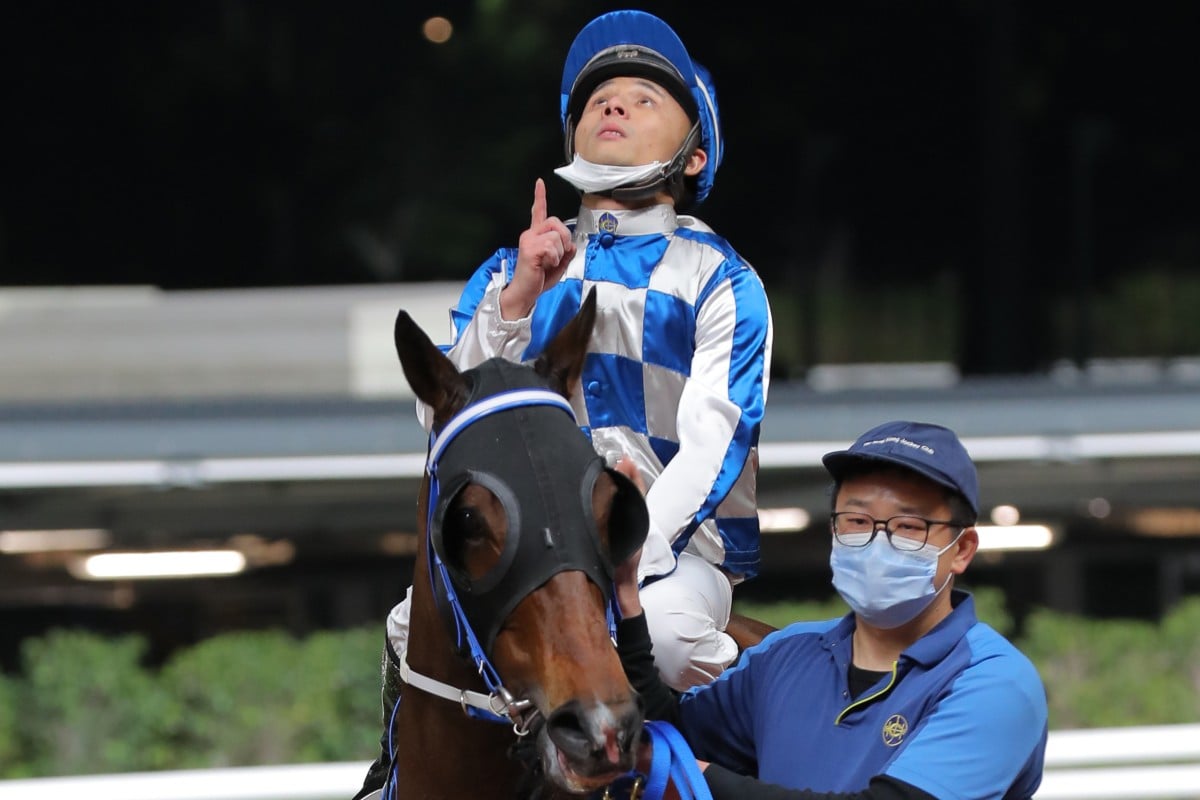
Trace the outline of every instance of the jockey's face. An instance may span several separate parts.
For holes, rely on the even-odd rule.
[[[577,154],[588,161],[611,166],[641,166],[655,161],[668,162],[683,143],[692,126],[686,112],[670,93],[657,83],[642,77],[615,77],[599,84],[585,103],[575,130],[574,145]],[[685,169],[686,174],[693,175],[699,172],[708,159],[703,150],[697,149],[693,153]]]

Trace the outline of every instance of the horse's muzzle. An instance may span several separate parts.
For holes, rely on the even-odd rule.
[[[546,764],[546,773],[571,790],[592,790],[607,784],[615,775],[627,772],[633,768],[643,723],[643,715],[639,703],[632,699],[610,704],[599,703],[588,706],[577,700],[564,704],[549,715],[544,732],[557,752],[556,764]]]

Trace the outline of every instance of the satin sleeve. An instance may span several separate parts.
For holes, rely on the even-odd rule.
[[[651,528],[638,578],[668,572],[674,563],[670,547],[681,534],[714,515],[718,506],[724,501],[752,458],[764,413],[769,381],[772,322],[765,291],[757,274],[743,266],[719,275],[711,283],[697,310],[694,353],[675,417],[680,449],[649,488],[646,499],[651,513]],[[721,532],[726,552],[757,548],[757,542],[736,542]],[[756,514],[751,497],[743,514]],[[757,524],[751,532],[757,541]]]
[[[515,320],[504,320],[500,313],[499,294],[511,279],[517,252],[510,248],[502,248],[480,266],[466,283],[457,304],[450,309],[451,343],[440,347],[460,370],[469,369],[492,357],[499,356],[518,363],[531,338],[531,315]],[[432,422],[426,406],[419,399],[416,403],[417,416],[426,430],[430,429]]]

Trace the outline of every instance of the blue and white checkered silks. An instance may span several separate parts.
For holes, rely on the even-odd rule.
[[[497,355],[517,361],[533,359],[576,312],[590,287],[597,287],[598,316],[582,378],[582,391],[571,399],[576,416],[601,456],[632,456],[650,486],[647,496],[651,522],[638,577],[669,574],[684,547],[735,576],[752,577],[759,568],[759,530],[756,501],[757,447],[767,394],[772,333],[770,312],[761,279],[724,239],[694,217],[678,215],[667,205],[632,211],[583,211],[571,224],[578,252],[559,283],[541,295],[529,319],[501,320],[498,296],[513,274],[518,250],[503,247],[473,274],[451,314],[454,340],[447,353],[462,368]]]

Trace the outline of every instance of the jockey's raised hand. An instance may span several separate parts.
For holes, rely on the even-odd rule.
[[[506,320],[520,319],[529,315],[541,293],[552,287],[560,280],[576,251],[571,232],[559,218],[547,215],[545,182],[539,177],[535,183],[530,227],[520,235],[517,260],[512,279],[500,294],[501,315]]]

